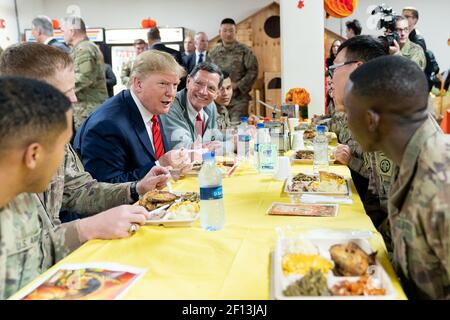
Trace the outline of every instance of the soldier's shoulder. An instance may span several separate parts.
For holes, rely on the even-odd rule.
[[[245,44],[240,42],[236,42],[235,46],[235,50],[237,50],[247,52],[253,53],[250,47]]]
[[[450,185],[450,135],[445,135],[439,132],[429,138],[424,147],[421,151],[418,166],[424,171],[424,175],[434,181],[439,185]]]
[[[217,45],[210,50],[209,49],[208,55],[213,56],[221,52],[224,48],[222,44],[219,44]]]

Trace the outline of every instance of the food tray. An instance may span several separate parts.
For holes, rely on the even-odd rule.
[[[289,195],[293,195],[297,196],[302,194],[317,195],[332,195],[347,196],[351,196],[351,190],[350,183],[349,179],[346,179],[345,182],[346,187],[346,191],[340,192],[334,192],[306,191],[291,191],[292,179],[292,177],[286,179],[284,187],[284,192],[288,194]]]
[[[279,300],[309,300],[313,299],[326,300],[371,300],[375,299],[380,300],[395,299],[396,294],[391,281],[386,272],[377,259],[375,263],[371,268],[375,271],[373,277],[376,281],[385,291],[385,295],[340,296],[287,296],[282,292],[290,285],[304,276],[299,274],[287,275],[284,274],[282,268],[282,258],[287,253],[295,253],[288,243],[294,239],[282,238],[277,241],[274,252],[272,253],[271,280],[271,298]],[[328,249],[333,245],[338,244],[345,244],[351,241],[357,244],[363,250],[369,254],[373,252],[370,245],[366,239],[352,239],[336,238],[334,239],[310,238],[309,242],[313,244],[318,250],[318,254],[322,257],[331,261],[331,257]],[[355,282],[361,277],[335,276],[331,270],[325,274],[328,288],[336,284],[346,280],[350,282]]]
[[[238,162],[231,162],[233,163],[232,167],[231,165],[223,165],[224,161],[219,161],[215,164],[217,164],[217,166],[222,173],[223,176],[231,176],[237,168],[238,166]],[[193,170],[189,171],[184,174],[186,176],[198,176],[200,169],[198,170]],[[230,161],[225,161],[227,162],[227,163]]]
[[[145,222],[146,225],[161,225],[167,227],[182,227],[189,226],[193,223],[199,219],[200,214],[198,212],[193,218],[183,219],[167,219],[167,212],[162,218],[158,219],[150,219]],[[159,213],[167,209],[174,204],[180,202],[179,198],[173,203],[169,204],[148,212],[152,215]],[[177,191],[172,193],[179,196],[183,195],[187,192],[181,192]],[[139,201],[134,204],[139,206]]]

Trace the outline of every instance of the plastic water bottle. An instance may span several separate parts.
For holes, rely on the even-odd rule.
[[[257,171],[259,167],[259,158],[258,154],[259,150],[258,150],[260,141],[263,141],[264,136],[263,135],[265,134],[264,127],[265,127],[264,123],[258,123],[256,127],[256,131],[254,145],[254,153],[253,157],[254,161],[254,166]]]
[[[237,152],[238,160],[242,161],[243,162],[248,162],[250,159],[250,141],[251,139],[250,130],[247,123],[248,119],[247,117],[241,117],[241,122],[238,128],[238,139]]]
[[[221,171],[217,168],[214,157],[214,153],[210,152],[202,154],[203,164],[199,174],[200,196],[200,219],[202,228],[208,231],[216,231],[221,229],[224,227],[225,219],[222,184],[222,176]]]
[[[316,135],[313,141],[314,156],[313,163],[313,170],[314,174],[318,174],[320,170],[321,171],[329,171],[328,152],[328,140],[325,134],[326,127],[322,125],[318,125],[316,128]]]
[[[259,165],[258,172],[264,174],[271,174],[275,172],[277,164],[278,150],[278,146],[272,142],[271,136],[268,128],[263,128],[262,131],[259,142],[258,151],[259,161]]]

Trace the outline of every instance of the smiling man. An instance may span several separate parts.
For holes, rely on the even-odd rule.
[[[171,148],[179,149],[182,148],[194,148],[194,143],[202,139],[204,147],[215,148],[221,146],[216,140],[214,132],[217,127],[217,111],[214,100],[219,93],[219,89],[223,80],[223,76],[221,71],[217,65],[207,62],[196,65],[187,78],[187,84],[185,89],[177,93],[174,104],[166,116],[161,117],[166,130],[166,138]]]
[[[107,182],[122,182],[140,180],[158,161],[161,166],[184,170],[190,169],[190,158],[188,152],[181,150],[172,151],[164,136],[165,126],[161,123],[160,115],[168,113],[174,100],[177,86],[185,71],[170,54],[155,50],[150,50],[140,54],[137,58],[131,73],[131,89],[122,91],[99,107],[86,121],[76,134],[74,146],[81,158],[86,170],[96,179]]]

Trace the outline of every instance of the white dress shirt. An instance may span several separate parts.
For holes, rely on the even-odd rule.
[[[207,51],[199,52],[200,51],[195,51],[196,57],[196,61],[195,65],[197,65],[199,63],[200,53],[202,53],[203,54],[202,59],[203,57],[203,62],[205,62],[207,53]]]
[[[153,124],[151,120],[153,116],[153,114],[146,109],[135,94],[131,88],[130,92],[133,99],[138,108],[146,128],[153,150],[155,151],[153,140],[152,128]],[[161,136],[163,134],[162,130],[161,132]]]

